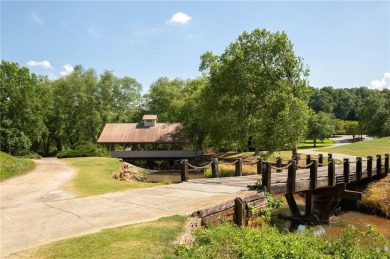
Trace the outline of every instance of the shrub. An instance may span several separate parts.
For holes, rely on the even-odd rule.
[[[61,158],[80,157],[103,157],[108,156],[108,152],[103,148],[98,146],[95,144],[91,142],[80,142],[79,144],[74,147],[74,149],[65,150],[60,152],[57,154],[57,158]]]
[[[35,159],[40,159],[41,157],[40,155],[36,153],[29,150],[23,149],[24,150],[19,150],[15,152],[15,156],[20,158]]]

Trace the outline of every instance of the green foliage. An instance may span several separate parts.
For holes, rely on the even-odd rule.
[[[251,146],[257,149],[264,149],[270,152],[281,149],[286,143],[294,146],[302,139],[306,130],[308,111],[307,103],[308,89],[306,79],[309,69],[305,69],[301,58],[296,56],[293,50],[293,46],[284,32],[271,33],[265,30],[256,29],[250,33],[246,32],[240,35],[236,41],[230,44],[222,55],[217,56],[209,52],[203,54],[200,68],[209,78],[209,82],[201,93],[204,107],[203,112],[208,115],[205,119],[205,124],[212,143],[216,146],[224,145],[237,147],[244,150],[248,147],[248,139],[251,139]]]
[[[39,159],[42,157],[36,153],[29,150],[23,149],[25,150],[18,150],[15,152],[15,156],[20,158],[35,159]]]
[[[384,250],[385,245],[389,246],[389,242],[371,227],[366,232],[361,232],[351,227],[341,236],[334,240],[328,240],[325,242],[320,238],[315,236],[310,230],[302,233],[280,233],[276,228],[264,225],[260,228],[241,228],[224,222],[224,223],[200,229],[195,234],[195,243],[193,247],[177,249],[176,253],[181,258],[330,258],[388,258],[390,253]]]
[[[57,154],[57,158],[61,158],[82,157],[102,157],[109,156],[109,154],[106,150],[106,149],[95,144],[91,142],[85,141],[78,143],[73,149],[71,149],[62,151]]]
[[[312,113],[309,119],[308,123],[308,127],[307,138],[315,140],[314,141],[314,145],[312,146],[316,147],[316,139],[323,140],[332,136],[335,132],[334,120],[332,118],[332,114],[321,112],[318,113]]]
[[[32,161],[28,159],[21,158],[17,158],[0,151],[0,181],[2,181],[28,172],[32,170],[36,167],[36,164]]]

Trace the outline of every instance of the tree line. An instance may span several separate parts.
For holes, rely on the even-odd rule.
[[[297,145],[306,138],[319,139],[327,138],[336,131],[352,134],[366,134],[381,137],[390,135],[390,93],[389,89],[373,90],[366,87],[335,89],[330,86],[319,89],[309,86],[307,79],[310,71],[301,58],[295,55],[292,44],[284,32],[273,33],[266,30],[257,29],[251,32],[243,32],[220,56],[207,51],[200,58],[200,70],[203,76],[193,79],[170,79],[161,77],[151,84],[148,93],[142,96],[142,86],[136,79],[129,77],[118,78],[110,70],[98,75],[94,69],[85,69],[79,64],[70,75],[56,79],[50,79],[30,72],[28,68],[20,66],[16,63],[3,60],[0,67],[1,97],[1,121],[0,140],[1,150],[13,154],[25,150],[29,150],[47,155],[66,149],[72,148],[83,141],[96,142],[106,122],[139,122],[143,114],[157,114],[160,122],[182,122],[183,132],[199,149],[210,146],[221,149],[249,150],[247,149],[274,151],[289,148],[295,153]]]

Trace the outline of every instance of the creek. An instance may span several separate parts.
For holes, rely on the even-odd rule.
[[[374,226],[377,232],[383,234],[390,242],[390,219],[374,215],[367,214],[352,210],[348,211],[336,211],[335,216],[332,217],[329,224],[325,224],[313,226],[312,227],[316,236],[320,236],[324,235],[337,238],[338,236],[343,234],[350,224],[362,231],[368,231],[367,225]],[[280,213],[287,215],[291,215],[291,214],[286,201],[284,200],[282,207],[273,211],[272,216],[272,224],[274,225],[283,231],[293,231],[300,232],[308,227],[305,225],[293,224],[287,220],[280,219],[276,216]],[[296,195],[296,200],[302,214],[304,212],[304,199]]]

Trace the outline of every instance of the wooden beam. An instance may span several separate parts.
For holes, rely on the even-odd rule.
[[[352,200],[357,201],[362,199],[362,192],[353,191],[349,190],[345,190],[342,195],[342,198],[348,200]]]
[[[350,167],[349,160],[348,158],[344,158],[343,163],[343,169],[344,181],[347,185],[350,181]]]
[[[265,187],[267,192],[271,193],[271,162],[266,162],[266,167],[264,171],[263,169],[262,178],[262,186],[264,186]]]
[[[382,172],[381,155],[377,155],[376,158],[376,174],[379,176],[381,176]]]
[[[356,160],[356,180],[359,181],[362,179],[362,159],[361,157],[357,157]]]
[[[234,218],[234,222],[239,226],[245,226],[246,224],[246,216],[247,214],[246,209],[246,205],[244,201],[239,197],[238,196],[235,200],[235,205]]]
[[[389,154],[385,154],[385,164],[384,162],[385,169],[384,171],[386,176],[387,175],[389,174],[389,163],[390,157],[389,159]]]
[[[318,167],[317,160],[312,160],[312,165],[310,167],[310,190],[313,190],[317,189],[317,181]]]
[[[301,216],[301,214],[298,207],[293,194],[289,193],[291,194],[285,194],[285,197],[289,206],[291,212],[293,216]]]
[[[333,159],[331,158],[329,158],[328,169],[328,186],[335,186],[336,184],[336,178],[335,167],[335,163]],[[328,154],[331,155],[333,154]]]
[[[371,156],[367,156],[367,177],[370,178],[372,177],[372,167],[373,157]]]
[[[306,193],[305,202],[305,216],[309,216],[313,214],[313,206],[314,204],[313,199],[313,195],[312,191],[306,191],[308,192],[304,192]]]
[[[295,160],[291,160],[290,159],[289,164],[291,164],[288,168],[287,186],[287,193],[294,194],[295,192],[296,174],[296,162]]]

